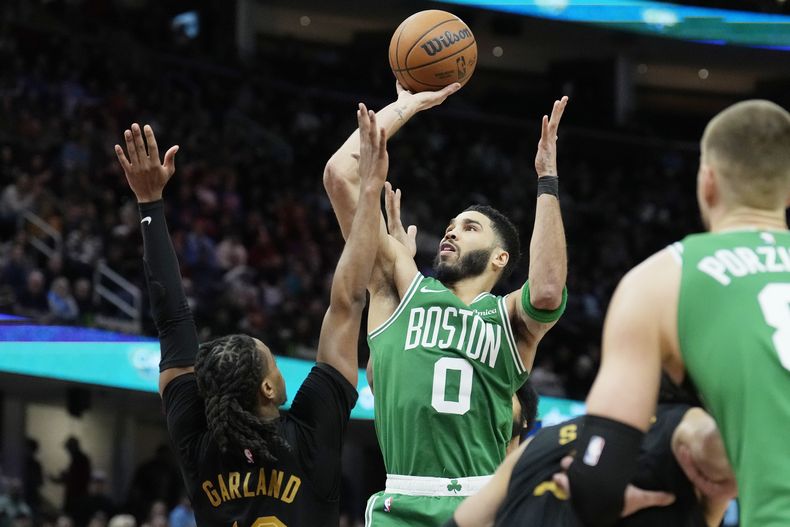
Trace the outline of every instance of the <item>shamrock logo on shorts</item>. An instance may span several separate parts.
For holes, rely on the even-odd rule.
[[[448,491],[454,492],[458,492],[462,490],[462,486],[461,486],[456,479],[452,479],[447,487]]]

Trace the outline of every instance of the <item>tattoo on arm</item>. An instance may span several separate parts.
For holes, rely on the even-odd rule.
[[[405,106],[401,107],[396,107],[394,110],[398,117],[401,122],[405,122],[403,111],[405,110]]]

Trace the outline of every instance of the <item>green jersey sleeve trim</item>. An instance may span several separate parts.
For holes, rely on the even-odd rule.
[[[502,297],[498,299],[499,310],[502,320],[502,324],[505,329],[505,333],[516,369],[519,375],[524,374],[526,369],[521,359],[516,342],[508,314],[505,299],[507,297]]]
[[[675,242],[667,247],[670,253],[677,262],[678,264],[682,266],[683,260],[683,250],[684,248],[682,242]]]
[[[410,285],[393,314],[383,323],[377,328],[372,331],[368,335],[370,339],[374,339],[388,328],[405,309],[406,306],[417,290],[423,276],[420,272],[417,272]]]
[[[522,289],[521,302],[526,314],[539,323],[550,323],[559,319],[564,312],[566,307],[568,294],[567,290],[567,286],[563,288],[561,304],[556,310],[543,310],[535,308],[530,302],[529,289],[529,283],[527,280]]]

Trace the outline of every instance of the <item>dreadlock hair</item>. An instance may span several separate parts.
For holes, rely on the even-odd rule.
[[[535,427],[537,418],[539,397],[537,392],[528,378],[521,387],[516,391],[516,395],[520,403],[521,409],[521,421],[526,424],[526,432],[530,432]]]
[[[508,262],[502,272],[498,281],[501,281],[509,277],[517,265],[521,257],[519,235],[517,229],[510,219],[492,206],[476,204],[469,207],[464,211],[472,211],[481,213],[491,221],[494,233],[498,237],[503,249],[508,252],[509,256]]]
[[[243,449],[248,449],[260,459],[271,461],[278,459],[271,452],[273,445],[290,449],[288,445],[279,433],[275,423],[263,421],[257,414],[259,388],[268,371],[268,365],[251,337],[238,334],[223,337],[201,344],[197,355],[195,369],[198,389],[205,402],[206,419],[209,432],[223,454],[233,450],[241,456]]]

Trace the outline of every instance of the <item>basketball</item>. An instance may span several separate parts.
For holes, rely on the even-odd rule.
[[[456,82],[465,84],[474,72],[477,61],[477,46],[474,36],[468,26],[456,16],[451,13],[440,10],[426,10],[414,14],[403,21],[394,33],[389,46],[389,62],[394,75],[403,87],[412,92],[434,91]]]

